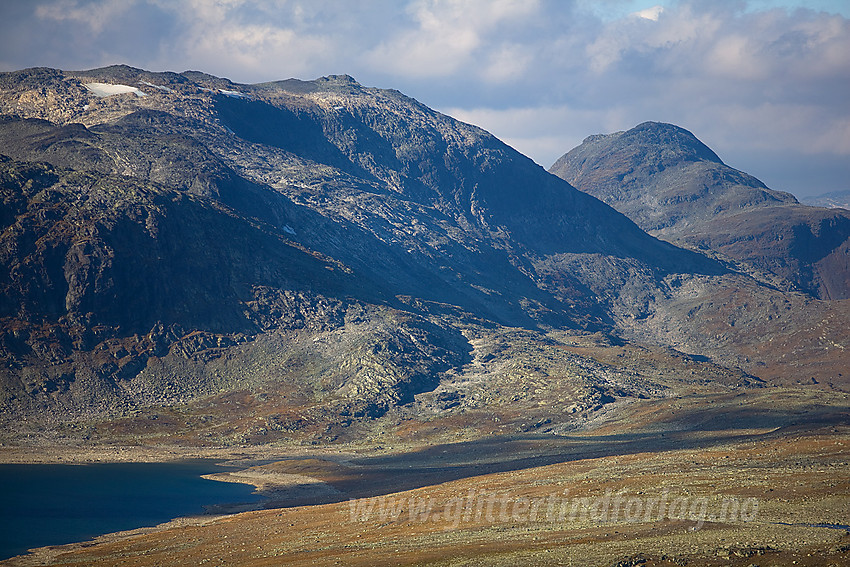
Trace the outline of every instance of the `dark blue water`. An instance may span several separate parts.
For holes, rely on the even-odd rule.
[[[0,560],[26,552],[29,548],[82,541],[106,533],[154,525],[182,516],[202,514],[205,506],[259,501],[260,497],[252,494],[253,486],[200,479],[200,475],[226,470],[208,461],[175,463],[132,463],[77,465],[0,465]]]

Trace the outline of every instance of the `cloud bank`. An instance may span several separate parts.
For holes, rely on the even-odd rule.
[[[850,188],[850,7],[841,2],[799,2],[724,0],[697,2],[618,0],[361,0],[355,3],[332,0],[8,0],[0,6],[0,70],[39,66],[79,69],[121,63],[154,70],[201,70],[240,82],[258,82],[293,77],[308,79],[335,73],[349,73],[364,84],[397,89],[451,115],[484,127],[546,167],[589,134],[625,129],[645,120],[670,121],[691,130],[731,165],[759,176],[772,187],[805,195]]]

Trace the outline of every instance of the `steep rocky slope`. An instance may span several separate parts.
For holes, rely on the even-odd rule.
[[[787,285],[823,299],[844,299],[850,297],[850,212],[802,206],[789,194],[771,190],[754,177],[725,165],[718,156],[687,130],[668,124],[646,122],[626,132],[592,136],[556,161],[549,170],[584,191],[599,198],[625,214],[649,233],[686,247],[715,251],[735,260],[743,261],[759,271],[775,274]]]
[[[242,352],[242,362],[258,363],[285,345],[291,358],[305,346],[293,346],[306,333],[339,329],[347,348],[314,348],[314,358],[301,364],[324,368],[316,400],[337,399],[337,412],[376,412],[434,386],[436,373],[463,361],[464,339],[417,317],[349,298],[351,294],[369,295],[347,268],[291,241],[285,231],[238,214],[215,201],[124,177],[54,170],[48,165],[3,161],[1,178],[6,221],[2,238],[3,266],[3,406],[8,415],[54,408],[81,415],[109,414],[148,405],[168,404],[270,381],[269,368],[221,373],[217,365]]]
[[[154,75],[124,68],[110,68],[76,75],[45,71],[21,72],[26,78],[43,73],[44,91],[62,93],[64,104],[43,101],[32,104],[27,82],[21,78],[2,96],[7,113],[50,118],[57,107],[68,109],[62,125],[47,133],[43,121],[11,119],[4,123],[5,152],[17,159],[45,159],[58,166],[100,170],[168,184],[180,190],[210,196],[252,216],[292,230],[292,238],[341,261],[381,285],[393,285],[393,293],[462,305],[511,322],[527,321],[533,304],[535,320],[547,313],[556,322],[602,315],[593,299],[570,311],[539,288],[534,266],[565,254],[630,258],[663,271],[684,267],[703,272],[719,272],[718,265],[650,238],[623,217],[553,177],[482,130],[447,118],[396,92],[364,88],[345,76],[310,82],[290,81],[249,87],[198,74],[189,74],[198,84],[181,75]],[[143,99],[130,94],[103,98],[92,97],[82,82],[96,80],[156,83],[171,92],[150,88]],[[580,276],[562,274],[556,290],[579,300],[586,295]],[[498,293],[499,288],[511,288],[511,294]]]

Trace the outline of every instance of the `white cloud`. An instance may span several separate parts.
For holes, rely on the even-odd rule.
[[[182,67],[196,69],[227,76],[241,82],[270,80],[294,77],[314,78],[315,69],[329,65],[340,52],[336,48],[346,42],[312,25],[311,18],[315,13],[331,9],[327,2],[302,3],[282,0],[263,2],[244,0],[188,0],[183,3],[175,3],[168,0],[157,0],[162,9],[169,11],[180,24],[181,33],[177,36],[162,39],[159,59],[163,67],[174,68],[174,54],[179,53],[184,62]]]
[[[700,126],[700,131],[731,151],[742,150],[792,150],[801,154],[814,154],[825,153],[850,156],[850,116],[835,116],[830,112],[813,105],[782,103],[763,103],[759,105],[728,104],[709,109],[709,116],[723,116],[724,120],[714,124],[697,116],[692,117]],[[812,123],[820,125],[817,129],[811,128]],[[730,123],[735,124],[734,130],[728,127]]]
[[[523,58],[517,46],[501,45],[497,30],[504,25],[515,25],[517,21],[535,15],[539,9],[538,2],[517,0],[421,0],[411,4],[408,10],[412,17],[412,26],[395,32],[371,50],[367,56],[371,66],[385,72],[389,71],[401,76],[424,77],[448,77],[462,71],[471,71],[477,75],[480,69],[478,57],[486,58],[495,52],[497,65],[500,60],[516,68]],[[494,80],[511,75],[510,69],[501,71],[491,66],[481,74]]]
[[[106,26],[130,7],[130,3],[120,0],[105,0],[96,4],[80,0],[58,0],[54,2],[35,6],[35,14],[37,18],[44,20],[51,20],[64,23],[76,23],[83,24],[95,33],[101,32]]]
[[[186,43],[186,53],[205,69],[214,66],[226,66],[230,72],[257,77],[268,73],[270,67],[286,73],[287,77],[310,73],[320,60],[327,57],[331,47],[325,39],[318,36],[300,35],[295,30],[275,27],[267,25],[244,25],[236,27],[224,26],[214,34],[198,33],[189,37]]]
[[[527,68],[533,65],[533,54],[522,45],[513,44],[501,46],[488,56],[486,64],[482,68],[480,72],[481,76],[488,82],[499,83],[510,81],[514,78],[523,74]]]
[[[736,33],[715,39],[705,58],[706,68],[710,73],[740,80],[763,80],[768,78],[770,70],[765,61],[761,59],[750,37]]]
[[[657,5],[650,8],[645,9],[632,13],[636,16],[645,19],[656,21],[659,19],[664,10],[664,6]]]

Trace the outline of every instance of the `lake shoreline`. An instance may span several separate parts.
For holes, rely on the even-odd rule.
[[[0,561],[0,565],[7,567],[26,567],[51,563],[58,555],[97,545],[106,544],[120,541],[128,538],[152,534],[170,529],[191,526],[203,526],[239,512],[235,511],[230,513],[216,513],[177,517],[154,526],[147,526],[102,534],[90,539],[58,545],[50,545],[32,548],[25,553]]]
[[[0,447],[0,464],[83,464],[106,463],[163,463],[198,459],[222,461],[226,463],[259,456],[256,451],[247,451],[236,448],[205,448],[166,446],[110,446],[68,447],[52,445],[16,447]]]
[[[194,465],[203,464],[208,473],[198,472],[197,478],[225,483],[249,485],[253,486],[253,499],[219,503],[212,501],[202,505],[203,513],[179,514],[154,524],[143,525],[133,528],[108,531],[74,541],[35,546],[17,555],[0,558],[0,565],[7,566],[41,565],[49,562],[59,554],[107,543],[175,528],[202,525],[240,513],[267,509],[272,501],[279,500],[273,496],[284,494],[273,478],[253,481],[251,475],[243,475],[244,471],[257,461],[251,458],[257,456],[229,450],[180,451],[174,448],[126,447],[119,449],[115,447],[57,451],[43,447],[5,448],[0,452],[0,466],[52,466],[73,467],[127,465]]]
[[[224,466],[245,467],[286,459],[325,456],[343,457],[348,456],[381,453],[373,448],[359,447],[334,448],[279,446],[197,447],[169,445],[134,446],[130,445],[95,445],[84,447],[45,444],[36,446],[0,446],[0,464],[84,464],[107,463],[163,463],[192,460],[213,460]]]
[[[253,502],[241,502],[207,505],[203,514],[175,517],[159,524],[100,534],[92,538],[63,544],[35,547],[22,554],[0,561],[1,566],[25,566],[46,564],[60,554],[108,543],[180,527],[204,525],[236,514],[259,511],[277,507],[291,501],[336,499],[339,495],[336,490],[318,479],[307,476],[266,474],[254,467],[282,460],[325,456],[341,458],[351,456],[356,452],[312,447],[299,450],[295,447],[205,447],[155,446],[105,446],[71,447],[46,444],[42,446],[12,447],[0,447],[0,465],[75,465],[181,463],[205,461],[224,470],[198,476],[215,482],[251,485],[261,500]]]

